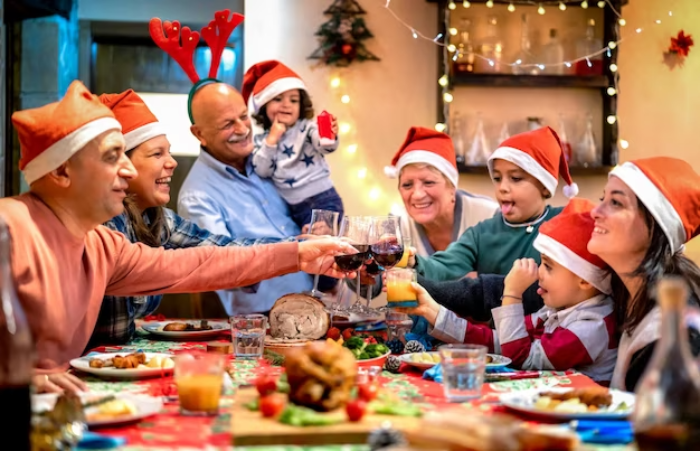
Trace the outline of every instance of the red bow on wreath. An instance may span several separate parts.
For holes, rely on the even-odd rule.
[[[690,47],[694,45],[694,42],[691,35],[686,35],[682,29],[675,38],[673,36],[671,39],[671,45],[669,48],[669,53],[673,53],[681,56],[686,57],[690,51]]]

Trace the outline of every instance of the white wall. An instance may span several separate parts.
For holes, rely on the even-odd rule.
[[[206,24],[211,20],[215,11],[226,9],[239,13],[243,11],[243,0],[78,0],[78,20],[148,22],[153,17],[160,17],[164,20],[178,20],[182,23],[199,24]]]

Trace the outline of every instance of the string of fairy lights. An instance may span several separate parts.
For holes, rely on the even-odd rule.
[[[428,36],[401,18],[391,7],[391,0],[380,0],[384,2],[384,7],[394,19],[406,28],[414,39],[426,40],[444,48],[445,52],[443,75],[437,80],[442,89],[442,94],[445,108],[444,117],[449,119],[449,104],[455,99],[450,89],[450,61],[456,61],[460,57],[459,48],[449,42],[449,37],[457,35],[458,30],[450,25],[450,12],[458,8],[458,2],[450,1],[447,5],[447,11],[445,17],[447,36],[440,33],[434,37]],[[520,59],[512,62],[501,62],[500,65],[508,67],[536,67],[542,71],[547,67],[556,67],[565,66],[570,69],[576,62],[585,61],[590,68],[592,65],[591,60],[601,55],[608,58],[612,58],[612,52],[617,49],[620,43],[645,31],[643,27],[634,28],[634,34],[624,37],[620,36],[620,27],[627,27],[627,21],[622,16],[621,12],[616,9],[611,0],[600,0],[594,3],[600,9],[609,7],[617,18],[616,28],[619,39],[609,42],[603,47],[592,53],[561,61],[546,63],[523,63]],[[571,4],[575,2],[557,1],[547,1],[541,2],[524,0],[507,2],[506,10],[511,13],[516,11],[516,5],[536,6],[538,15],[545,15],[547,11],[546,7],[555,7],[562,11],[567,11],[567,3]],[[612,85],[607,88],[606,93],[611,97],[619,94],[619,77],[617,64],[611,62],[608,67],[613,76]],[[583,9],[593,7],[594,1],[583,0],[575,3]],[[475,52],[473,56],[487,62],[491,67],[495,65],[494,61]],[[618,123],[618,116],[613,114],[606,117],[606,122],[611,125]],[[436,123],[435,128],[439,131],[445,131],[448,126],[444,123]],[[627,149],[629,145],[628,141],[619,138],[619,146],[623,149]],[[472,6],[471,1],[463,0],[460,7],[467,9]],[[496,6],[494,0],[489,0],[484,4],[488,9]],[[649,26],[660,25],[663,21],[658,17]],[[672,17],[673,13],[670,9],[667,16]]]
[[[451,26],[449,13],[459,7],[457,2],[452,1],[447,4],[445,19],[446,36],[441,33],[433,37],[427,35],[400,17],[391,7],[391,0],[380,0],[388,13],[399,23],[408,30],[413,39],[425,40],[443,48],[445,53],[443,74],[438,80],[442,93],[444,104],[444,117],[449,119],[449,105],[454,99],[450,84],[450,64],[459,58],[459,49],[449,42],[450,36],[457,36],[458,30]],[[596,2],[584,0],[575,4],[584,9],[591,7],[610,8],[617,19],[616,26],[618,39],[609,42],[603,47],[591,53],[560,61],[545,63],[535,63],[525,64],[519,60],[508,62],[500,62],[501,66],[510,67],[517,66],[524,67],[536,67],[543,71],[546,67],[563,66],[570,68],[578,62],[585,61],[590,68],[592,59],[602,56],[610,59],[620,43],[644,32],[647,28],[635,27],[633,33],[626,36],[620,36],[620,27],[627,27],[627,22],[613,4],[611,0],[601,0]],[[353,158],[360,156],[364,157],[356,162],[356,167],[349,172],[358,180],[373,180],[363,152],[358,152],[354,128],[351,122],[350,106],[351,98],[347,84],[347,77],[341,72],[337,72],[330,77],[330,87],[337,93],[339,101],[345,108],[339,124],[339,133],[348,144],[343,144],[344,151]],[[507,3],[506,10],[511,13],[515,12],[518,6],[536,6],[538,14],[545,15],[548,8],[557,8],[564,12],[573,1],[547,1],[541,2],[525,0],[517,0]],[[613,75],[611,84],[606,91],[607,95],[614,96],[619,94],[619,77],[617,65],[611,60],[607,68]],[[383,191],[379,185],[367,186],[367,197],[372,201],[376,201],[383,197]],[[617,115],[613,114],[606,117],[606,122],[611,125],[619,124]],[[482,59],[492,66],[495,63],[488,58],[475,52],[474,57]],[[618,139],[619,148],[625,149],[629,147],[628,140]],[[445,131],[448,126],[444,123],[437,123],[434,128],[439,131]],[[460,3],[462,8],[469,9],[472,5],[470,1],[465,0]],[[486,8],[496,8],[496,3],[492,0],[485,2]],[[662,20],[658,18],[651,23],[650,27],[661,24]],[[401,206],[396,203],[390,209],[397,209]],[[673,13],[670,9],[667,16],[672,17]]]

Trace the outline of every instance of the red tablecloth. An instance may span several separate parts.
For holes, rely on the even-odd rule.
[[[220,413],[217,417],[186,417],[180,415],[177,401],[166,403],[163,411],[159,414],[132,425],[115,428],[107,428],[97,431],[110,435],[126,437],[128,445],[125,450],[135,451],[143,449],[182,447],[216,449],[228,448],[232,443],[230,428],[231,416],[229,412],[233,401],[233,390],[228,390],[226,395],[222,397]],[[422,379],[422,372],[410,371],[399,374],[382,373],[380,381],[383,389],[392,391],[404,398],[423,405],[426,409],[433,409],[446,404],[441,384]],[[491,409],[497,393],[541,387],[554,386],[582,387],[594,384],[592,380],[582,374],[570,372],[546,373],[540,378],[484,384],[484,397],[475,404],[476,408]],[[86,377],[91,390],[118,392],[126,391],[143,392],[157,396],[174,394],[174,385],[171,377],[132,381],[107,381]],[[94,349],[98,352],[141,349],[147,352],[170,352],[177,353],[206,349],[206,342],[170,342],[137,339],[128,346]],[[229,371],[235,386],[250,383],[261,373],[268,372],[275,374],[282,372],[281,368],[272,366],[266,361],[230,360]]]

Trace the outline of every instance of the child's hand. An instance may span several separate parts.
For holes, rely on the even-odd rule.
[[[420,316],[424,317],[431,326],[434,326],[439,312],[440,307],[439,305],[422,286],[415,282],[411,283],[411,287],[416,294],[419,306],[412,308],[398,308],[394,310],[407,314]]]
[[[512,304],[518,302],[522,302],[522,293],[531,285],[538,280],[538,264],[534,259],[526,258],[515,260],[512,268],[506,277],[504,282],[503,305]]]
[[[335,116],[331,115],[331,130],[333,133],[334,137],[337,137],[339,131],[337,118]]]
[[[276,115],[275,118],[271,126],[270,130],[266,139],[266,143],[271,146],[276,146],[281,136],[285,133],[287,129],[286,125],[279,122]]]

